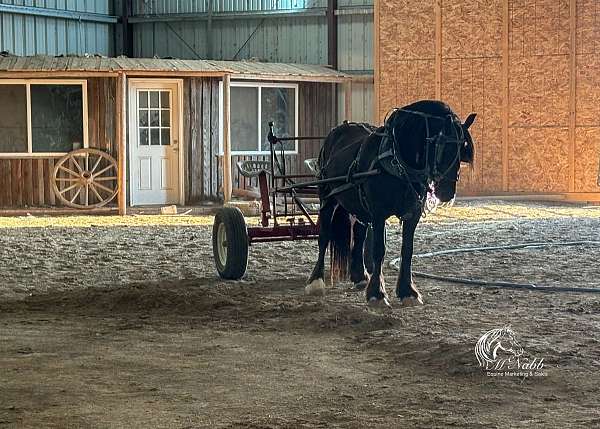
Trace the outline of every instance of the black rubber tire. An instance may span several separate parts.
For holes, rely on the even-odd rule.
[[[237,280],[243,277],[247,268],[249,246],[247,229],[245,220],[243,214],[238,208],[232,207],[225,207],[218,210],[215,216],[212,235],[213,255],[216,267],[220,277],[224,279],[233,280]],[[219,239],[218,234],[221,224],[224,229],[226,244],[226,253],[224,264],[219,255]]]

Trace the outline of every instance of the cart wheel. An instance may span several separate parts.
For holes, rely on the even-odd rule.
[[[226,207],[218,210],[214,221],[212,238],[214,258],[217,270],[221,278],[233,280],[238,280],[245,274],[247,266],[249,244],[248,243],[248,235],[245,220],[241,211],[237,208],[230,207]]]

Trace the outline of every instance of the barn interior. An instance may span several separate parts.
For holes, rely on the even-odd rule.
[[[591,0],[0,0],[0,428],[359,428],[600,427],[600,279],[600,115],[598,104],[600,9]],[[369,124],[380,126],[393,109],[426,99],[444,101],[463,123],[470,113],[478,113],[470,129],[476,154],[472,165],[460,164],[460,145],[456,157],[456,198],[442,205],[428,176],[421,201],[413,187],[416,209],[405,216],[390,216],[379,230],[346,215],[319,218],[320,203],[336,193],[318,194],[325,177],[318,162],[325,135],[346,120],[370,134]],[[319,244],[328,233],[364,273],[364,283],[343,276],[327,244],[323,277],[317,277]],[[352,192],[371,176],[356,176],[355,163],[332,181],[339,192]],[[396,286],[402,283],[419,289],[422,300],[403,301]],[[398,190],[384,185],[374,193],[384,200]],[[368,299],[374,285],[387,295],[378,301]],[[354,200],[369,206],[363,189]],[[363,223],[365,243],[356,254]],[[410,233],[406,226],[416,218],[419,226]]]

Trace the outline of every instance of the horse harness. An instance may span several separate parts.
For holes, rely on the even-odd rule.
[[[393,109],[385,118],[383,131],[379,131],[367,124],[361,123],[351,123],[362,127],[371,135],[382,137],[377,156],[371,163],[366,172],[377,170],[378,165],[387,173],[405,181],[414,194],[421,212],[425,209],[424,201],[432,183],[444,179],[456,163],[460,161],[460,146],[465,143],[464,129],[458,117],[452,113],[442,116],[406,109]],[[425,143],[425,166],[421,169],[416,169],[410,166],[396,151],[396,138],[394,128],[390,124],[390,120],[393,114],[399,111],[422,117],[425,122],[426,134]],[[371,219],[373,217],[364,188],[365,178],[354,181],[353,177],[357,169],[365,147],[364,141],[360,146],[356,156],[348,169],[345,183],[336,187],[327,195],[325,199],[356,187],[358,191],[360,203]],[[443,126],[436,135],[431,136],[430,120],[450,121],[454,125],[455,137],[445,136]],[[440,168],[444,145],[453,143],[457,145],[457,154],[446,170],[441,173]],[[430,157],[433,152],[433,163]],[[345,120],[343,124],[350,124]],[[419,185],[416,189],[415,184]]]

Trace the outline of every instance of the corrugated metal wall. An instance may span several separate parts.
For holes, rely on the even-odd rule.
[[[324,12],[328,0],[214,0],[212,13],[219,14],[211,22],[211,35],[207,34],[207,18],[190,19],[189,14],[205,14],[209,9],[209,0],[134,0],[134,10],[137,18],[154,15],[187,14],[185,19],[168,21],[138,22],[134,23],[134,56],[146,57],[208,58],[229,60],[254,58],[265,61],[327,64],[327,24]],[[115,39],[119,34],[116,24],[94,21],[94,17],[87,19],[77,19],[77,12],[95,14],[99,16],[120,15],[121,0],[0,0],[0,50],[20,55],[100,54],[110,56],[115,55]],[[338,56],[340,70],[361,74],[372,74],[372,42],[373,20],[368,10],[372,7],[372,0],[339,0]],[[373,121],[373,83],[354,83],[353,88],[352,119],[360,121]],[[66,17],[46,16],[41,12],[31,13],[32,8],[42,8],[65,13]],[[241,16],[242,13],[279,12],[287,14],[276,18],[261,16]],[[21,6],[25,9],[11,9],[10,6]],[[298,12],[297,16],[290,16],[289,12]],[[356,13],[361,7],[367,10]],[[228,13],[237,15],[229,17]]]
[[[80,20],[73,17],[67,18],[52,17],[29,14],[25,10],[20,13],[1,10],[0,15],[0,50],[7,51],[17,55],[31,55],[46,54],[50,55],[96,53],[109,56],[114,54],[114,35],[113,24],[88,20]],[[0,7],[4,5],[44,8],[61,11],[80,12],[108,15],[112,13],[112,0],[0,0]]]
[[[286,18],[258,20],[254,19],[219,20],[212,23],[212,40],[207,42],[206,23],[194,21],[141,23],[134,26],[134,56],[139,57],[148,57],[157,56],[161,57],[225,59],[224,60],[255,58],[268,61],[305,63],[312,64],[323,64],[327,62],[327,31],[324,17],[307,17],[305,18]],[[211,52],[209,52],[208,42],[211,46]]]
[[[209,8],[209,0],[135,0],[134,10],[138,18],[151,15],[167,16],[171,14],[180,14],[183,19],[163,21],[136,22],[134,26],[134,56],[146,57],[208,58],[228,60],[253,58],[265,61],[327,64],[327,21],[324,13],[328,0],[214,0],[212,11],[215,15],[211,23],[211,35],[207,34],[208,21],[206,15]],[[373,15],[368,10],[372,8],[373,0],[338,0],[338,69],[358,74],[373,74]],[[353,83],[352,90],[352,120],[374,122],[373,83]],[[258,11],[272,12],[286,12],[285,16],[271,17],[242,15]],[[189,14],[203,14],[196,20]],[[238,14],[229,18],[226,13]],[[343,106],[342,96],[338,102]],[[289,16],[296,11],[298,16]]]

